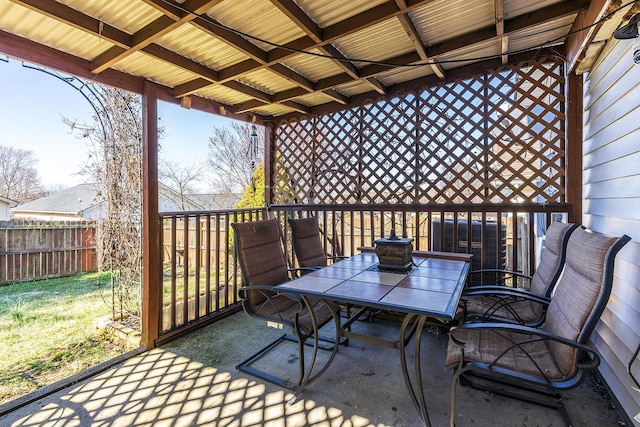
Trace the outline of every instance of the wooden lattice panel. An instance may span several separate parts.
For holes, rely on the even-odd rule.
[[[564,203],[564,76],[562,63],[547,59],[493,70],[477,77],[434,86],[388,100],[365,104],[359,108],[293,122],[282,122],[276,127],[273,181],[273,203],[285,204],[294,203],[340,204],[349,203],[488,203],[515,202]]]

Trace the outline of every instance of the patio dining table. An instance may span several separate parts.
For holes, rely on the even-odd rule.
[[[436,319],[445,322],[453,320],[471,264],[471,255],[435,252],[414,252],[412,256],[413,264],[407,271],[379,269],[376,253],[366,251],[277,286],[277,290],[298,295],[303,299],[314,298],[341,303],[350,307],[359,307],[360,311],[346,320],[341,326],[339,333],[340,338],[355,339],[399,350],[402,372],[409,395],[420,416],[423,425],[430,426],[428,412],[423,389],[420,356],[422,331],[427,320]],[[353,332],[350,327],[357,318],[368,310],[378,310],[391,311],[404,315],[397,340],[389,340]],[[405,349],[413,336],[414,372],[411,379]],[[334,359],[332,355],[327,365]],[[327,303],[328,308],[334,306]]]

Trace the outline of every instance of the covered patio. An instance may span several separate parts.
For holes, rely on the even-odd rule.
[[[282,222],[287,260],[294,265],[285,218],[318,215],[327,252],[351,256],[393,230],[413,239],[417,250],[471,253],[475,268],[508,267],[530,274],[535,271],[546,228],[554,219],[578,223],[597,233],[631,236],[635,240],[618,255],[612,298],[592,338],[603,360],[596,376],[609,388],[627,420],[640,425],[640,397],[633,378],[640,378],[636,349],[640,340],[640,301],[637,193],[640,89],[634,76],[633,41],[615,39],[612,33],[640,10],[637,2],[484,0],[470,1],[350,1],[212,0],[111,2],[0,0],[0,54],[143,95],[142,342],[149,352],[123,363],[150,366],[167,355],[185,366],[195,362],[194,381],[174,383],[198,393],[218,393],[211,388],[195,388],[197,381],[214,381],[220,371],[229,385],[264,397],[257,406],[274,404],[276,414],[258,409],[259,420],[248,402],[219,407],[209,401],[193,411],[186,404],[178,408],[189,413],[184,424],[198,424],[193,415],[203,408],[223,425],[412,425],[400,401],[391,409],[374,404],[379,397],[365,395],[373,385],[322,400],[306,390],[304,407],[282,405],[286,392],[235,373],[230,352],[219,360],[211,356],[235,343],[235,328],[247,329],[237,294],[241,282],[230,240],[230,224],[274,216]],[[158,212],[158,104],[161,100],[259,125],[265,134],[265,207],[230,211]],[[579,404],[571,415],[605,423],[616,418],[586,383],[569,394]],[[495,405],[480,410],[484,396],[471,393],[460,401],[467,416],[459,424],[497,425]],[[505,400],[514,423],[555,424],[553,411],[523,408]],[[89,411],[94,391],[65,397],[66,389],[50,405],[72,400],[80,411]],[[37,424],[37,401],[6,417]],[[450,385],[444,366],[434,395],[447,401]],[[432,335],[427,343],[443,352],[422,352],[444,361],[444,336]],[[434,425],[446,424],[446,405],[434,402]],[[206,339],[205,355],[189,353]],[[115,425],[130,416],[104,415]],[[386,365],[370,353],[376,371]],[[166,424],[180,423],[172,414]]]

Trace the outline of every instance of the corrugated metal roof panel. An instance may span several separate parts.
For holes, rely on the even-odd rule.
[[[372,90],[371,86],[367,84],[362,81],[354,81],[335,87],[339,92],[347,96],[353,96],[369,92]]]
[[[444,54],[438,57],[438,61],[441,65],[443,69],[448,70],[454,68],[463,66],[487,59],[500,57],[501,51],[501,44],[500,40],[496,38],[471,46],[459,49],[450,53]]]
[[[424,65],[426,66],[414,67],[398,68],[378,76],[378,80],[386,86],[389,86],[431,75],[434,73],[430,65]]]
[[[226,67],[233,65],[246,59],[246,55],[230,45],[210,36],[210,35],[192,25],[188,25],[180,27],[157,40],[158,44],[168,49],[182,52],[183,55],[201,64],[203,64],[215,70],[219,70]]]
[[[118,62],[117,66],[113,67],[129,74],[143,76],[155,82],[169,87],[173,87],[191,80],[197,78],[198,76],[190,72],[150,56],[141,52],[135,52]]]
[[[504,11],[505,19],[511,19],[518,16],[531,12],[538,9],[556,4],[562,3],[564,0],[537,0],[533,1],[529,0],[510,0],[505,2],[504,7]]]
[[[266,93],[271,94],[279,92],[296,87],[293,83],[268,69],[259,69],[243,76],[237,79],[247,85]]]
[[[541,46],[558,45],[564,43],[565,37],[573,23],[575,16],[567,16],[567,17],[541,25],[512,33],[509,37],[509,50],[514,51],[530,49],[533,46]]]
[[[307,55],[298,55],[282,62],[283,64],[305,76],[312,81],[317,81],[323,78],[329,77],[343,72],[342,69],[331,60],[319,56]],[[310,51],[312,53],[322,55],[320,51],[315,49]]]
[[[324,28],[369,9],[379,4],[386,3],[387,0],[352,0],[348,1],[340,0],[297,0],[298,5],[314,20],[319,27]]]
[[[471,0],[461,1],[439,0],[410,13],[412,19],[424,44],[430,45],[463,35],[479,29],[494,25],[495,19],[495,10],[493,6],[493,0]]]
[[[348,59],[358,59],[375,61],[379,61],[409,52],[414,50],[413,45],[407,36],[398,19],[390,19],[379,24],[345,37],[341,39],[334,44]]]
[[[245,94],[225,86],[215,84],[217,85],[211,85],[196,92],[197,95],[209,99],[229,105],[237,105],[251,100],[252,98]]]
[[[258,107],[252,111],[259,115],[269,116],[275,116],[275,117],[286,114],[294,112],[294,110],[286,106],[279,104],[269,104],[271,105],[266,105],[262,107]]]
[[[87,60],[91,60],[114,45],[101,39],[66,24],[61,24],[54,19],[32,11],[24,7],[9,3],[0,3],[0,28],[24,38],[36,40],[40,43],[58,50],[69,53]]]
[[[263,39],[276,44],[283,44],[304,36],[304,32],[268,0],[244,0],[240,1],[224,1],[208,12],[212,17],[224,25],[249,35]],[[270,44],[264,43],[248,37],[248,40],[267,51],[275,47]],[[266,21],[270,25],[265,25]]]
[[[100,72],[110,68],[146,78],[169,87],[185,84],[186,91],[231,106],[254,100],[252,91],[213,85],[198,89],[202,81],[198,74],[185,69],[197,69],[199,65],[216,70],[225,70],[224,76],[282,100],[289,89],[305,88],[292,93],[302,93],[310,89],[308,83],[300,82],[297,73],[309,82],[322,82],[322,87],[331,89],[331,83],[350,79],[342,68],[331,59],[298,53],[282,54],[266,41],[321,52],[301,28],[269,0],[225,0],[211,8],[198,21],[205,19],[263,39],[263,41],[247,40],[265,52],[256,52],[256,61],[250,59],[241,46],[233,47],[234,36],[228,42],[215,35],[215,27],[204,29],[195,22],[172,23],[172,14],[166,16],[158,10],[170,4],[159,0],[64,0],[31,2],[28,8],[7,0],[0,0],[0,29],[26,38],[33,44],[52,47],[88,61],[97,61]],[[398,2],[390,0],[293,0],[295,3],[281,2],[283,8],[294,3],[322,29],[330,28],[336,39],[331,42],[345,57],[353,60],[358,67],[367,67],[370,62],[388,62],[407,53],[417,56],[413,44],[401,25]],[[426,46],[442,44],[438,59],[445,71],[490,57],[499,58],[502,53],[500,40],[496,36],[495,0],[430,0],[412,5],[409,16]],[[533,25],[508,35],[508,51],[533,50],[551,40],[563,41],[579,10],[584,9],[586,3],[557,0],[504,0],[504,19],[520,18],[518,23]],[[98,33],[99,24],[94,20],[101,21],[130,35],[140,32],[142,50],[117,56],[119,48],[102,55],[114,46]],[[431,67],[403,67],[371,75],[386,86],[394,86],[432,74]],[[371,85],[358,80],[335,86],[334,90],[348,97],[373,92]],[[294,101],[313,107],[333,100],[322,93],[302,95]],[[288,68],[283,76],[259,64],[263,56]],[[294,112],[291,108],[281,105],[260,107],[260,112]],[[43,63],[61,69],[74,70],[56,59],[46,58]],[[573,10],[573,15],[554,18],[554,5],[563,6],[557,10]],[[147,43],[160,45],[153,57],[143,52]],[[454,51],[443,52],[462,41],[476,44]],[[5,44],[7,54],[23,57],[13,44]],[[545,24],[530,20],[528,14],[538,16],[549,15]],[[66,6],[77,10],[79,15],[65,13]],[[66,23],[66,19],[77,20],[78,29]],[[86,64],[84,74],[93,70]],[[46,48],[40,54],[50,56]],[[474,43],[478,39],[489,39],[480,43]],[[24,47],[32,53],[30,44]],[[167,26],[176,27],[167,32]],[[16,39],[10,43],[21,43]]]
[[[142,0],[129,0],[125,1],[103,0],[58,0],[58,1],[95,18],[104,21],[117,28],[130,34],[133,34],[143,28],[150,23],[162,16],[162,14]]]
[[[294,102],[298,102],[307,106],[314,106],[321,105],[325,103],[333,101],[333,98],[326,95],[321,92],[310,93],[296,98]]]

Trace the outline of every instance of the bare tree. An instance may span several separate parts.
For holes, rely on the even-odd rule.
[[[176,192],[177,196],[173,202],[183,210],[188,210],[189,206],[187,206],[186,200],[197,193],[195,185],[201,181],[205,165],[202,163],[192,163],[183,166],[180,163],[165,159],[161,159],[159,163],[159,178],[161,182]]]
[[[52,184],[45,186],[44,191],[45,195],[50,195],[61,192],[67,189],[68,187],[67,185],[61,184]]]
[[[39,197],[43,195],[43,189],[37,169],[35,167],[37,160],[33,151],[21,149],[10,146],[0,146],[0,195],[22,203],[27,202]]]
[[[211,169],[214,190],[222,194],[232,194],[242,193],[244,189],[251,185],[254,171],[259,164],[263,163],[264,153],[264,138],[257,131],[253,124],[233,123],[231,128],[227,127],[214,127],[213,134],[209,139],[209,148],[207,164]]]

